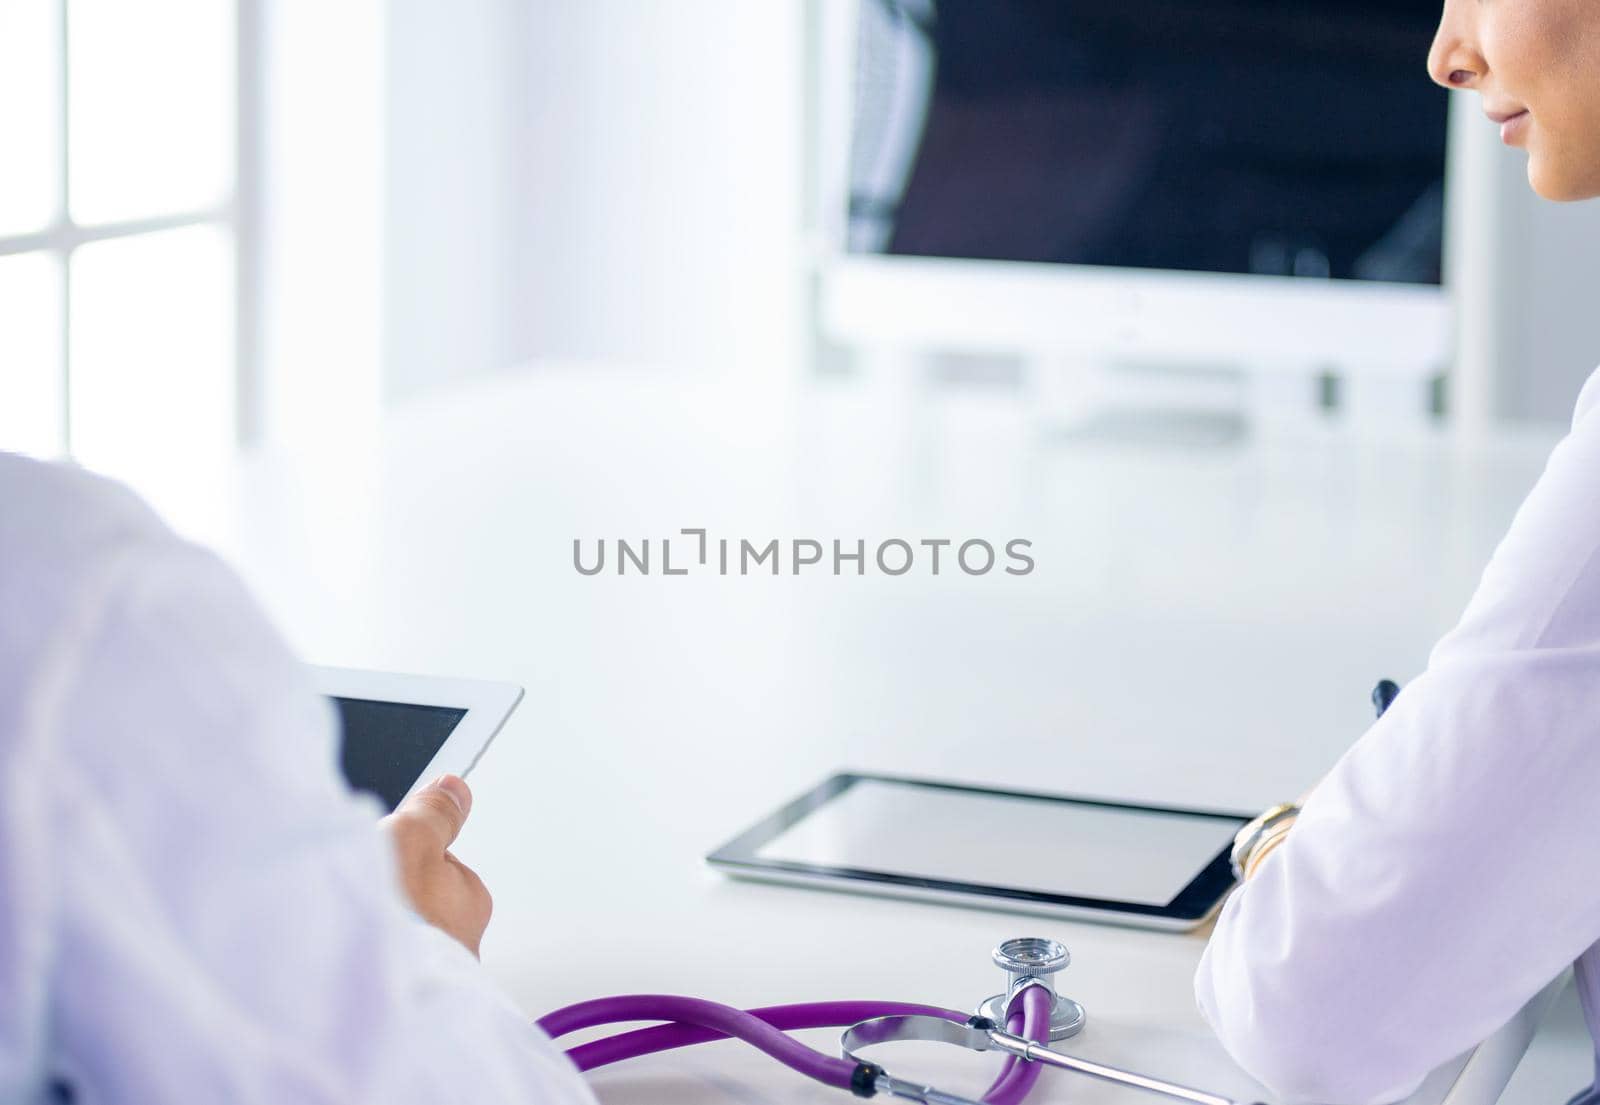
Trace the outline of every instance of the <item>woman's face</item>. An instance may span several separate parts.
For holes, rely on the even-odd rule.
[[[1501,126],[1503,141],[1528,150],[1528,181],[1539,195],[1552,200],[1572,200],[1600,196],[1600,0],[1446,0],[1441,24],[1428,59],[1433,80],[1448,87],[1479,91],[1485,112]]]

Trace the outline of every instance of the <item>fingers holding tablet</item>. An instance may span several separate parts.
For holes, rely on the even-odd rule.
[[[449,934],[476,956],[492,911],[492,898],[479,876],[447,850],[463,826],[471,806],[470,790],[461,778],[447,774],[411,794],[382,823],[393,844],[402,888],[420,918]]]

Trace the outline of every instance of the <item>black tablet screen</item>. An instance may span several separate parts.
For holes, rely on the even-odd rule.
[[[339,697],[332,697],[341,719],[341,770],[352,788],[376,795],[387,810],[394,810],[466,714],[466,709]]]

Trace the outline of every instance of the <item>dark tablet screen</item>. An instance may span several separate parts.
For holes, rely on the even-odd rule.
[[[341,719],[341,771],[353,789],[376,795],[387,810],[393,810],[423,772],[467,713],[465,709],[428,705],[332,697]]]

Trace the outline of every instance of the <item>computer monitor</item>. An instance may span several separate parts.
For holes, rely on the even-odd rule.
[[[1433,0],[821,0],[816,30],[815,221],[820,234],[817,311],[821,334],[843,344],[1196,364],[1432,376],[1442,371],[1450,354],[1450,305],[1442,284],[1448,96],[1429,82],[1423,65],[1439,11]]]

